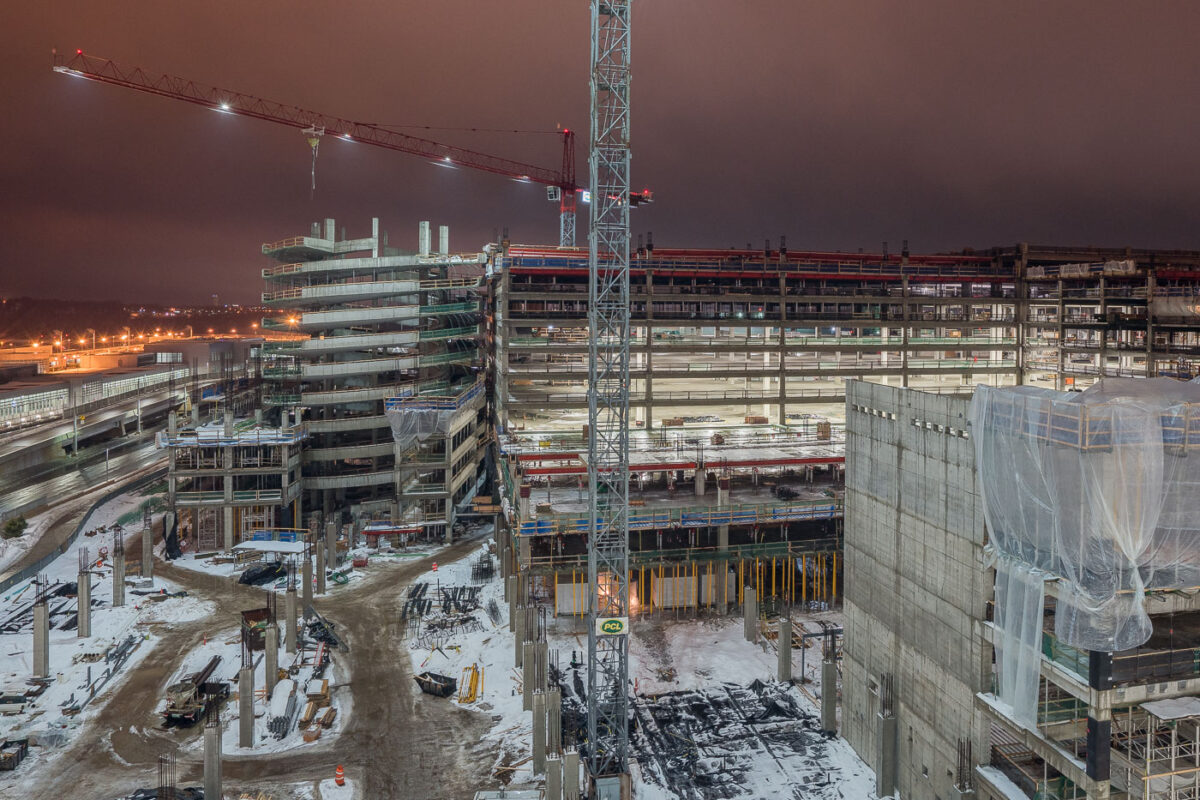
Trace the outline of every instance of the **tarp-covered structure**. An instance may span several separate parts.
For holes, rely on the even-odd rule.
[[[1013,706],[1017,718],[1032,725],[1035,715],[1044,608],[1044,580],[1058,578],[1054,634],[1061,642],[1081,650],[1122,651],[1144,644],[1153,629],[1142,602],[1145,590],[1200,586],[1200,385],[1167,379],[1106,379],[1086,391],[1066,393],[1032,387],[977,387],[970,413],[978,479],[996,572],[996,614],[999,697]]]
[[[398,405],[387,409],[386,414],[393,433],[394,441],[398,443],[402,452],[424,442],[436,434],[445,436],[457,410],[432,407],[423,407],[415,405]]]
[[[411,395],[389,398],[385,401],[385,411],[395,440],[403,451],[424,442],[433,436],[447,434],[457,413],[463,409],[473,405],[483,398],[483,380],[478,380],[459,394],[445,396],[423,395]]]

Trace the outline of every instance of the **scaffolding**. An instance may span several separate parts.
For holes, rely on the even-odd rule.
[[[1113,710],[1112,726],[1113,783],[1127,792],[1130,798],[1137,800],[1198,800],[1200,796],[1200,698],[1182,698],[1171,700],[1161,700]]]

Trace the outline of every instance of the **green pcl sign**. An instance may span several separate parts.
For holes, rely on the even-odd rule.
[[[596,631],[597,635],[620,635],[628,632],[629,621],[628,617],[604,617],[596,619]]]

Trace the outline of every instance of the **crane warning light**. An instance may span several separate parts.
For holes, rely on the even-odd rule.
[[[83,53],[82,49],[77,49],[76,51],[77,55],[82,55]]]

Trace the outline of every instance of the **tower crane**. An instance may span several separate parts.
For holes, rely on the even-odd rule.
[[[300,129],[312,148],[314,167],[319,144],[324,137],[331,137],[349,142],[359,142],[426,158],[435,163],[466,167],[546,186],[548,199],[559,203],[560,247],[574,247],[575,241],[577,196],[580,192],[575,175],[575,132],[569,128],[561,131],[563,146],[561,166],[554,168],[542,167],[405,134],[377,125],[349,120],[166,74],[151,74],[139,67],[124,68],[112,60],[90,55],[77,48],[71,56],[52,51],[55,72],[191,103],[223,113],[253,118]],[[651,192],[641,192],[633,203],[651,201]]]
[[[591,0],[589,181],[593,191],[589,211],[589,296],[588,479],[589,483],[588,560],[589,602],[588,623],[588,751],[589,797],[595,800],[628,800],[631,792],[629,764],[629,558],[630,208],[635,203],[630,192],[630,16],[632,0]]]

